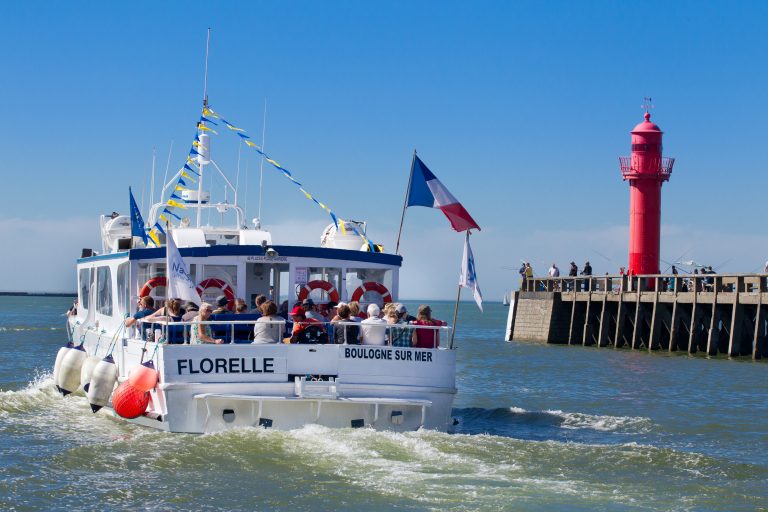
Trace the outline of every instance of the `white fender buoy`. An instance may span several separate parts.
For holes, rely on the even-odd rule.
[[[69,350],[64,356],[59,369],[57,386],[59,386],[61,393],[65,396],[77,390],[80,384],[80,376],[82,365],[87,357],[87,354],[82,344]]]
[[[55,362],[53,369],[53,380],[57,391],[61,391],[58,385],[58,376],[60,372],[60,367],[65,355],[72,349],[73,349],[74,345],[70,340],[66,345],[60,348],[57,354]]]
[[[100,361],[102,359],[94,355],[87,357],[83,364],[81,369],[80,380],[80,389],[87,393],[93,370]]]
[[[91,374],[87,397],[93,413],[95,413],[108,403],[118,377],[118,369],[111,355],[110,354],[97,363]]]

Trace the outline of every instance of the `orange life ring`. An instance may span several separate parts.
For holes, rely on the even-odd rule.
[[[301,289],[298,295],[298,299],[301,301],[305,300],[310,294],[312,290],[321,289],[327,293],[330,300],[334,302],[339,302],[340,296],[337,290],[330,282],[322,280],[312,280],[303,287]]]
[[[208,278],[199,283],[196,290],[201,297],[205,289],[210,288],[219,288],[228,300],[227,308],[231,310],[234,306],[235,294],[231,286],[221,279],[215,278]]]
[[[370,281],[364,283],[353,292],[351,299],[351,301],[359,301],[365,292],[370,291],[374,291],[380,294],[384,303],[392,303],[392,297],[388,289],[383,285],[377,282]]]
[[[144,297],[149,296],[151,292],[154,288],[167,286],[167,280],[165,276],[160,276],[149,279],[140,290],[139,297]]]

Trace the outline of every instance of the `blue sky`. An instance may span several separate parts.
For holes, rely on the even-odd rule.
[[[617,156],[629,154],[629,130],[642,119],[642,97],[654,97],[653,119],[665,132],[665,155],[678,158],[671,181],[662,188],[662,258],[671,261],[682,255],[730,272],[754,272],[768,258],[768,238],[761,206],[765,193],[764,122],[768,118],[767,3],[763,2],[228,2],[223,4],[194,2],[17,2],[4,5],[3,63],[0,93],[5,108],[0,132],[4,199],[0,204],[0,235],[10,249],[0,269],[0,289],[73,290],[73,262],[81,247],[97,246],[97,214],[127,209],[127,186],[148,200],[152,149],[157,148],[159,175],[164,171],[170,143],[174,141],[171,169],[181,164],[200,109],[205,28],[213,27],[208,94],[213,107],[259,139],[265,98],[267,102],[267,150],[343,217],[368,220],[371,238],[393,249],[413,149],[484,227],[473,239],[480,284],[488,299],[497,300],[514,282],[521,257],[530,260],[539,274],[552,262],[591,261],[597,272],[615,271],[626,259],[629,190],[620,177]],[[438,211],[412,207],[406,217],[402,249],[407,261],[400,288],[407,298],[451,298],[455,292],[462,241]],[[273,170],[265,169],[263,220],[278,242],[316,244],[328,217]],[[252,156],[242,159],[240,180],[248,183],[248,216],[256,216],[258,161]],[[214,157],[235,176],[237,140],[224,132],[214,140]]]

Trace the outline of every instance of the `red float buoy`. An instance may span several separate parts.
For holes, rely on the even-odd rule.
[[[132,419],[142,415],[146,410],[149,400],[149,393],[138,389],[133,386],[126,380],[116,389],[112,395],[112,402],[114,411],[123,418]]]
[[[150,360],[133,368],[129,373],[128,382],[134,387],[140,391],[148,391],[152,389],[156,386],[158,379],[158,374],[152,361]]]

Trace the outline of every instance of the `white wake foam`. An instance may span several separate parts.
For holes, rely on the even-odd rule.
[[[629,430],[635,433],[644,433],[650,431],[652,424],[650,418],[640,417],[624,416],[594,415],[583,413],[570,413],[559,410],[547,410],[546,413],[554,415],[563,418],[562,428],[571,429],[591,429],[601,431],[624,431]]]

